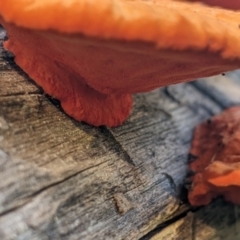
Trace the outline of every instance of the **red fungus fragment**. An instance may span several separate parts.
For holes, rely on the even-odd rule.
[[[119,125],[126,119],[130,112],[132,104],[131,94],[149,91],[159,87],[176,83],[214,75],[240,67],[240,33],[239,29],[240,13],[221,9],[207,7],[202,4],[179,2],[164,0],[151,0],[147,1],[137,0],[128,1],[124,0],[54,0],[23,0],[19,1],[11,0],[0,0],[0,22],[8,32],[9,40],[4,43],[4,47],[14,53],[16,63],[50,95],[58,99],[66,113],[78,120],[87,122],[96,126],[107,125],[111,127]]]
[[[240,107],[233,107],[205,122],[197,127],[194,134],[194,138],[192,143],[191,154],[197,158],[197,159],[190,164],[190,169],[197,173],[192,179],[192,188],[189,194],[189,200],[192,205],[205,205],[210,203],[213,198],[222,195],[225,199],[234,203],[240,204],[240,127]]]

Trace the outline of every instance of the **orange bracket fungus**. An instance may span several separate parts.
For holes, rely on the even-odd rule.
[[[206,205],[214,198],[221,195],[226,199],[234,203],[240,204],[240,124],[240,107],[233,107],[205,122],[196,128],[192,145],[191,154],[196,159],[190,163],[190,169],[197,173],[192,178],[192,188],[189,192],[189,200],[192,205]]]
[[[129,115],[132,104],[131,94],[149,91],[159,87],[185,81],[193,80],[199,77],[205,77],[218,74],[222,72],[240,68],[240,13],[236,11],[214,8],[198,3],[183,2],[167,0],[100,0],[30,0],[0,0],[0,22],[7,31],[9,39],[3,46],[14,54],[16,63],[38,84],[50,95],[58,99],[66,113],[76,119],[96,126],[105,125],[112,127],[121,124]]]

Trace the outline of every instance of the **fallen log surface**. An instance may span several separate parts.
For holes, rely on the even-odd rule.
[[[104,127],[97,128],[73,120],[62,111],[58,101],[47,96],[14,62],[13,56],[2,48],[2,42],[5,36],[4,30],[0,27],[0,239],[151,239],[232,239],[240,239],[240,208],[222,200],[217,200],[207,207],[193,209],[188,205],[183,185],[187,172],[188,153],[194,127],[198,124],[227,107],[240,103],[240,73],[235,72],[189,83],[174,85],[145,94],[139,94],[134,97],[134,107],[130,118],[121,126],[111,129]]]

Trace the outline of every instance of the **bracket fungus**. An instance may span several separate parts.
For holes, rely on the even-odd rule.
[[[239,149],[240,141],[240,107],[231,107],[220,114],[205,122],[196,128],[192,145],[191,154],[196,158],[190,165],[190,169],[197,173],[192,178],[192,188],[189,192],[189,202],[193,205],[205,205],[210,203],[213,198],[222,195],[225,199],[234,203],[240,204],[240,147]]]
[[[14,54],[16,63],[39,85],[50,95],[58,99],[66,113],[76,119],[96,126],[105,125],[112,127],[120,124],[127,118],[130,113],[132,102],[131,94],[149,91],[162,86],[214,75],[227,71],[240,68],[240,32],[239,28],[240,18],[240,13],[218,8],[212,8],[199,3],[180,2],[168,0],[103,0],[99,1],[93,0],[18,0],[0,0],[0,22],[7,31],[9,39],[3,46]]]

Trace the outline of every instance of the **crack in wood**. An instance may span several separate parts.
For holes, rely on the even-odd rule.
[[[206,97],[207,97],[212,101],[222,108],[223,110],[225,107],[225,105],[220,101],[213,96],[210,92],[205,90],[199,86],[199,85],[194,82],[193,82],[188,83],[192,85],[192,86]],[[210,112],[212,116],[214,114]],[[206,110],[206,105],[205,108]],[[208,110],[209,112],[209,109]]]
[[[125,162],[133,166],[134,167],[136,167],[136,165],[130,156],[127,152],[123,147],[119,141],[117,141],[117,140],[111,131],[111,130],[106,127],[102,127],[101,129],[105,136],[109,136],[108,137],[110,141],[114,141],[119,154]]]
[[[144,236],[139,239],[140,240],[149,240],[155,235],[165,228],[166,227],[178,221],[183,218],[190,212],[191,212],[191,209],[184,211],[178,214],[173,217],[170,218],[172,219],[169,219],[159,225],[154,229],[148,233]]]
[[[170,185],[174,192],[175,193],[177,193],[177,187],[175,182],[172,176],[169,174],[165,172],[162,172],[163,175],[166,176],[167,180],[168,180]]]
[[[96,168],[103,164],[104,164],[109,161],[105,161],[93,166],[91,166],[89,167],[76,172],[62,179],[58,179],[57,181],[50,182],[52,183],[41,188],[35,192],[31,194],[26,197],[26,200],[22,199],[21,198],[21,202],[17,205],[5,211],[0,212],[0,217],[15,211],[25,206],[37,196],[41,194],[41,193],[67,181],[75,177],[80,174],[93,168]]]
[[[172,94],[171,93],[169,90],[169,87],[165,87],[164,86],[163,91],[166,95],[168,97],[173,101],[180,105],[182,105],[181,101],[180,101]]]

